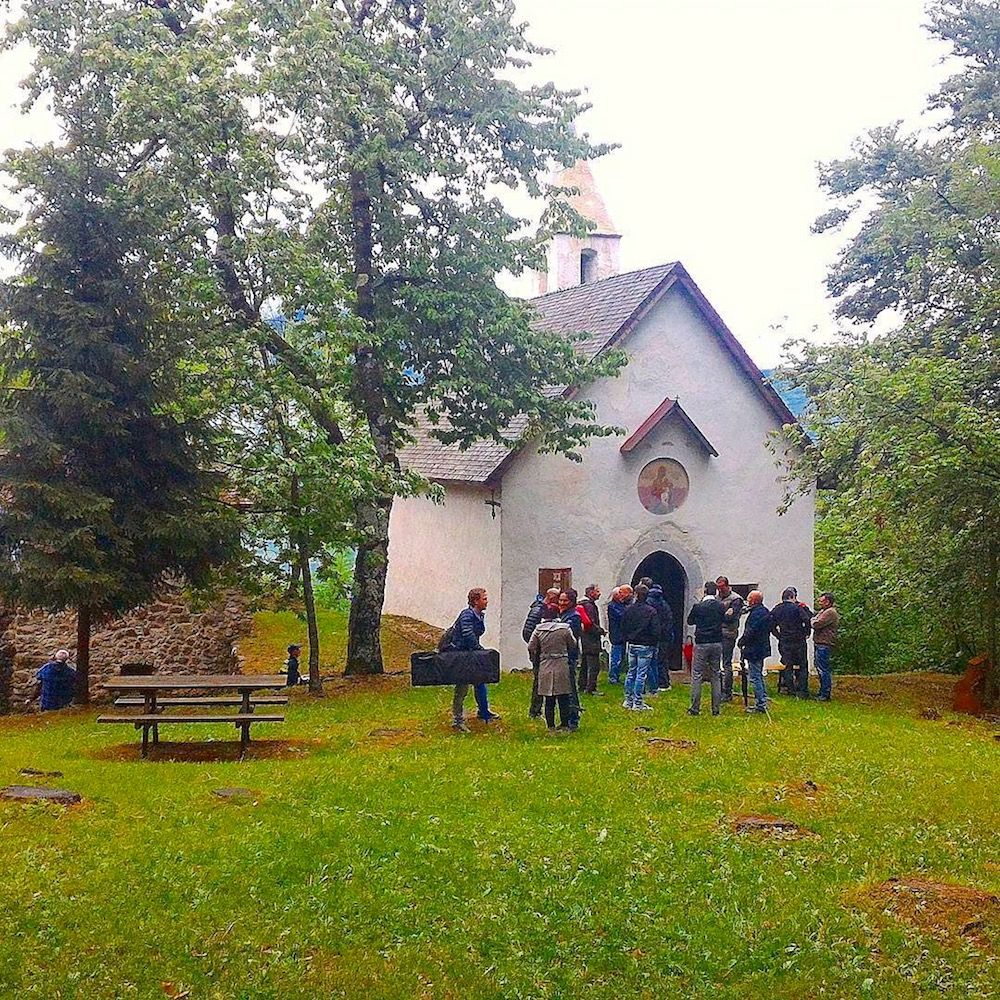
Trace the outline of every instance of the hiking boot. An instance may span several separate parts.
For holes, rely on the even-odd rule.
[[[633,707],[633,703],[627,699],[622,702],[622,708],[630,711]]]
[[[632,711],[651,711],[653,710],[652,706],[648,705],[643,702],[638,702],[633,705]]]
[[[464,720],[455,720],[452,725],[453,731],[461,733],[469,733],[470,729]]]
[[[694,710],[690,708],[686,711],[689,716],[696,717],[700,715],[700,711]]]

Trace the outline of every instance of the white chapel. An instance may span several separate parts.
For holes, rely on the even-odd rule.
[[[523,621],[532,599],[550,586],[601,586],[606,600],[614,586],[649,576],[662,585],[677,622],[683,622],[704,581],[725,574],[737,590],[764,589],[766,604],[777,603],[785,586],[797,586],[801,599],[812,602],[814,497],[805,496],[779,516],[783,491],[774,457],[765,445],[769,434],[795,419],[679,261],[620,274],[618,234],[587,164],[581,163],[565,172],[558,183],[578,190],[572,205],[596,225],[585,238],[557,234],[549,247],[546,273],[538,276],[539,295],[531,301],[540,327],[556,334],[587,333],[577,348],[592,358],[614,346],[627,352],[628,364],[618,375],[578,388],[595,405],[599,422],[626,428],[626,436],[594,439],[584,450],[582,463],[520,447],[481,442],[465,450],[441,444],[419,427],[416,442],[401,453],[403,464],[444,487],[443,505],[421,497],[396,501],[392,512],[385,611],[445,626],[453,622],[471,586],[486,586],[490,596],[484,644],[500,649],[504,668],[524,666]],[[679,666],[684,630],[677,628],[673,667]]]

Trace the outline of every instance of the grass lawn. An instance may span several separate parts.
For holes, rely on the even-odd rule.
[[[375,998],[643,998],[986,997],[998,995],[1000,934],[995,917],[941,936],[858,902],[859,886],[918,875],[1000,893],[1000,747],[987,724],[922,720],[916,710],[873,699],[871,704],[778,702],[772,724],[730,706],[721,719],[686,717],[684,689],[659,698],[650,714],[626,714],[613,696],[590,701],[578,735],[550,738],[526,720],[527,678],[505,677],[492,697],[505,722],[463,737],[449,733],[446,690],[408,690],[403,679],[336,685],[323,701],[296,691],[285,725],[260,734],[289,741],[285,749],[261,743],[247,761],[139,762],[131,729],[94,726],[94,711],[0,721],[0,785],[21,781],[21,767],[65,772],[49,782],[84,794],[79,807],[0,805],[0,997]],[[791,818],[814,834],[799,841],[734,834],[728,818],[744,812]],[[693,750],[650,749],[650,735],[697,741]],[[224,801],[212,793],[225,785],[254,789],[251,801]],[[231,738],[223,729],[193,728],[169,739]]]

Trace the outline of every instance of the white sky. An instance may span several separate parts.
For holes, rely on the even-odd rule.
[[[836,255],[837,236],[812,236],[809,225],[826,207],[817,185],[816,162],[846,155],[854,138],[869,128],[901,118],[915,124],[927,95],[945,75],[941,47],[924,32],[923,0],[518,0],[519,15],[532,25],[531,38],[556,50],[540,67],[544,76],[565,87],[585,87],[593,107],[581,123],[595,139],[619,142],[622,148],[592,165],[597,181],[620,232],[625,270],[680,259],[760,366],[775,364],[784,337],[831,329],[830,310],[823,283],[826,266]],[[28,62],[24,52],[0,56],[0,143],[11,146],[46,131],[43,119],[26,122],[17,109],[17,84]],[[785,329],[773,333],[770,325],[782,322]]]
[[[943,47],[926,34],[922,0],[518,0],[519,14],[532,25],[531,38],[557,51],[544,62],[545,75],[561,86],[585,87],[593,108],[581,122],[594,139],[621,143],[620,149],[592,165],[596,179],[622,238],[623,268],[627,270],[679,259],[759,365],[768,368],[778,360],[783,339],[831,329],[830,308],[823,283],[827,263],[835,258],[838,237],[811,235],[810,224],[827,206],[817,184],[816,163],[848,155],[851,142],[869,128],[903,119],[915,125],[927,95],[947,73],[940,63]],[[768,329],[787,317],[783,333]]]

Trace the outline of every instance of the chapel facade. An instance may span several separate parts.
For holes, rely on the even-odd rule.
[[[679,261],[619,274],[620,239],[587,165],[579,163],[564,174],[559,183],[580,191],[571,202],[596,228],[584,238],[559,233],[549,247],[546,273],[538,276],[539,295],[531,300],[539,327],[556,335],[587,333],[577,348],[590,358],[615,347],[627,353],[628,365],[616,376],[579,387],[578,392],[595,404],[599,423],[626,428],[625,436],[593,439],[583,451],[581,463],[524,446],[480,442],[463,451],[432,439],[429,426],[417,426],[415,443],[400,453],[403,464],[444,487],[443,505],[423,498],[397,499],[392,510],[385,612],[413,617],[443,627],[452,624],[471,586],[486,586],[490,596],[484,644],[500,649],[505,669],[526,665],[521,628],[531,600],[550,586],[583,588],[597,582],[608,599],[614,586],[649,576],[661,584],[680,626],[705,581],[724,573],[739,592],[762,588],[767,605],[777,603],[785,586],[797,586],[801,599],[812,603],[814,496],[805,495],[779,516],[784,488],[767,438],[795,419]],[[685,627],[676,628],[672,667],[678,668]]]

